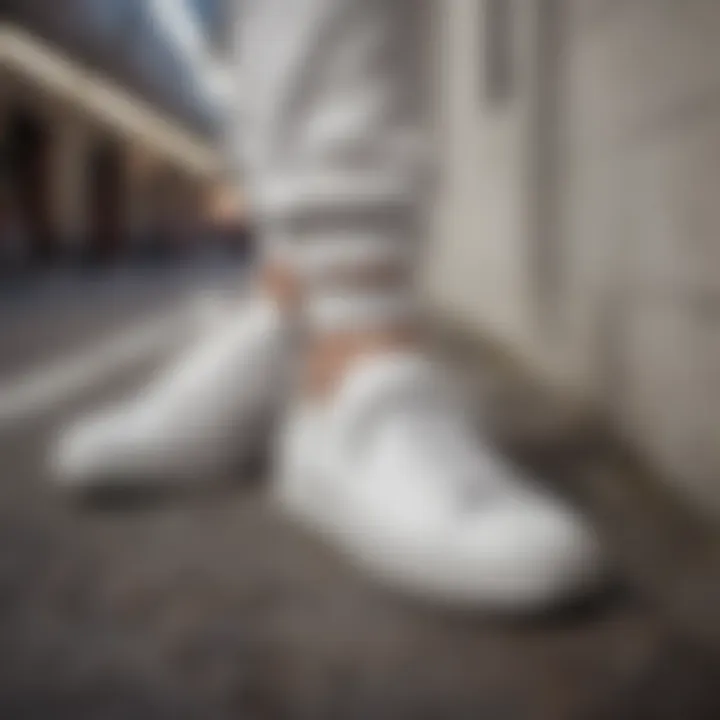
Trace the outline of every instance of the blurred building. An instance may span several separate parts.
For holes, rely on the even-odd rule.
[[[144,0],[65,0],[60,4],[37,0],[1,0],[0,7],[0,126],[2,134],[2,186],[0,203],[4,242],[23,249],[30,258],[42,260],[74,255],[108,258],[157,246],[177,247],[197,241],[198,231],[224,182],[217,140],[220,125],[219,106],[205,68],[188,49],[198,42],[187,15],[173,28],[174,10],[182,5]]]
[[[445,150],[442,189],[436,216],[438,237],[427,280],[440,307],[467,326],[496,338],[555,382],[569,384],[593,397],[668,479],[700,505],[720,510],[720,201],[720,2],[711,0],[443,0],[438,24],[437,129]]]

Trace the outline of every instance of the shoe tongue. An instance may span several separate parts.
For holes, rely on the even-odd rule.
[[[394,353],[358,361],[346,377],[333,404],[332,421],[338,432],[349,440],[365,429],[375,426],[376,422],[400,412],[410,412],[415,409],[447,406],[451,397],[450,388],[433,362],[423,355],[407,353]]]

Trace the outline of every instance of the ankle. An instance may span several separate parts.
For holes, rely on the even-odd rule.
[[[366,357],[409,350],[418,345],[417,331],[407,328],[394,328],[357,331],[336,332],[318,337],[311,342],[307,355],[303,380],[303,392],[311,398],[322,399],[332,395],[353,364]]]
[[[281,312],[290,314],[298,307],[301,300],[300,285],[298,280],[294,273],[286,267],[279,264],[268,264],[261,269],[259,276],[259,292],[278,306]]]

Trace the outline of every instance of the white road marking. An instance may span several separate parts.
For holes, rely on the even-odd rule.
[[[108,338],[94,342],[84,350],[6,381],[0,382],[0,429],[45,412],[63,402],[158,352],[180,337],[186,323],[187,305],[183,304],[181,308],[165,312],[119,333],[115,332]]]

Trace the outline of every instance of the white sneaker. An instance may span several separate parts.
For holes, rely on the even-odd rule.
[[[290,336],[281,314],[273,304],[259,300],[250,302],[233,317],[228,314],[206,325],[206,334],[194,347],[134,400],[81,420],[61,435],[52,457],[52,470],[56,481],[70,488],[83,489],[130,484],[143,486],[212,476],[248,459],[256,452],[284,394],[290,358]]]
[[[276,492],[284,508],[301,521],[326,534],[367,571],[393,587],[431,600],[513,611],[538,610],[591,590],[603,576],[599,541],[582,518],[562,502],[525,481],[518,472],[475,437],[442,382],[442,376],[429,362],[415,356],[387,356],[361,362],[350,372],[332,406],[322,408],[301,407],[287,425],[282,442],[282,464]]]

